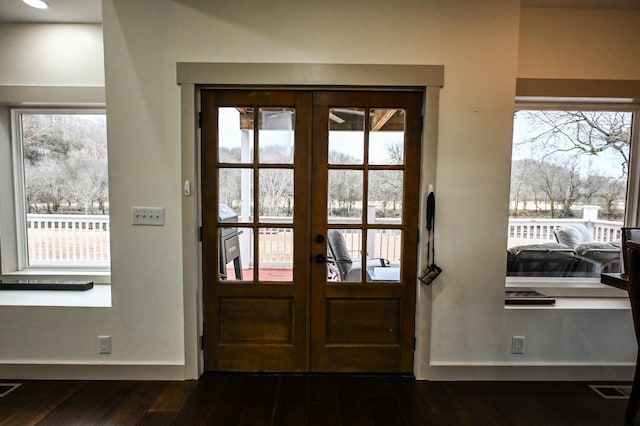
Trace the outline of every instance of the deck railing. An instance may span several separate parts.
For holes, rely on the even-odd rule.
[[[293,241],[291,228],[261,228],[261,234],[258,240],[260,245],[258,250],[260,264],[266,266],[290,266],[293,261]],[[391,263],[399,263],[401,250],[401,231],[397,229],[372,229],[368,230],[366,253],[368,257],[388,259]],[[356,259],[361,257],[363,240],[361,229],[342,228],[341,230],[348,250],[352,258]],[[335,223],[360,225],[360,218],[333,218],[328,219],[330,229]],[[401,224],[400,218],[377,218],[375,224]],[[290,219],[274,217],[261,217],[261,221],[275,223],[290,223]],[[242,261],[242,265],[253,265],[252,260],[246,257]],[[250,235],[244,236],[244,229],[240,238],[252,239]],[[245,254],[251,250],[244,250]]]
[[[554,231],[562,226],[573,224],[581,224],[591,231],[594,241],[601,242],[611,242],[621,239],[621,234],[622,222],[604,221],[605,220],[590,221],[566,219],[509,219],[508,247],[512,247],[520,245],[544,243],[556,241]]]
[[[50,266],[55,265],[108,267],[110,263],[109,215],[33,214],[27,214],[27,238],[29,257],[29,265],[34,266]]]
[[[588,205],[583,207],[583,217],[570,219],[509,219],[508,242],[508,247],[512,247],[522,245],[543,243],[556,241],[554,231],[560,227],[573,224],[579,224],[584,225],[590,232],[595,242],[606,242],[619,241],[621,238],[621,229],[624,222],[602,220],[598,219],[598,207]]]

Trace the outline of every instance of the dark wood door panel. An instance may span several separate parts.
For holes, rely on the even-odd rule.
[[[356,298],[338,299],[328,298],[326,302],[326,339],[327,345],[347,345],[351,347],[359,345],[391,345],[397,347],[400,343],[400,311],[401,301],[397,299],[376,299],[370,298],[360,299]]]
[[[220,329],[220,344],[238,344],[247,343],[270,344],[293,344],[293,298],[278,298],[270,297],[266,298],[254,297],[220,297],[219,302],[219,315],[218,322]]]

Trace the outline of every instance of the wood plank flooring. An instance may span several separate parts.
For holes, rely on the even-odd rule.
[[[605,399],[583,382],[450,382],[418,381],[406,376],[326,375],[207,374],[197,381],[177,382],[155,381],[1,381],[23,384],[0,399],[0,425],[244,425],[341,426],[362,425],[385,426],[406,425],[622,425],[627,399]]]

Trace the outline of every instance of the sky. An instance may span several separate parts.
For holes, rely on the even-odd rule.
[[[596,156],[592,155],[584,155],[580,156],[580,164],[583,178],[589,174],[599,174],[612,177],[619,177],[623,171],[622,165],[624,160],[616,151],[610,149],[604,151]],[[519,145],[516,143],[525,140],[535,135],[535,131],[529,129],[530,123],[523,111],[515,114],[513,136],[513,145],[512,160],[514,161],[531,158],[535,159],[540,149],[530,145]]]

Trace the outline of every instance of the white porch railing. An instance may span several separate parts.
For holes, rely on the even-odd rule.
[[[621,233],[623,222],[599,220],[597,217],[597,207],[593,206],[585,206],[582,219],[509,219],[508,243],[508,247],[512,247],[520,245],[535,244],[556,241],[554,233],[554,230],[562,226],[573,224],[581,224],[591,231],[594,241],[601,242],[611,242],[621,239]]]
[[[262,228],[258,240],[259,247],[258,252],[260,264],[266,267],[282,267],[291,266],[293,259],[293,228],[273,228]],[[369,257],[389,259],[393,263],[399,263],[401,250],[401,230],[388,228],[390,229],[375,229],[369,230],[366,253]],[[341,229],[349,252],[354,259],[361,257],[362,249],[362,237],[360,229]],[[360,218],[344,218],[329,218],[329,228],[333,224],[361,224]],[[241,247],[249,247],[253,240],[249,228],[239,228],[243,231],[240,235]],[[261,221],[265,222],[286,224],[291,222],[291,218],[267,217],[261,217]],[[248,249],[240,250],[243,255],[242,264],[246,267],[254,264],[249,257],[252,251]],[[375,224],[401,224],[400,219],[376,219]]]
[[[562,226],[573,224],[583,224],[591,231],[595,241],[600,242],[611,242],[621,239],[621,232],[622,222],[598,221],[588,221],[568,219],[510,219],[509,224],[508,247],[512,247],[520,245],[535,244],[549,242],[556,242],[554,230]]]
[[[27,215],[27,238],[29,261],[29,266],[51,266],[55,265],[78,266],[91,266],[108,267],[110,263],[109,215],[28,214]]]

